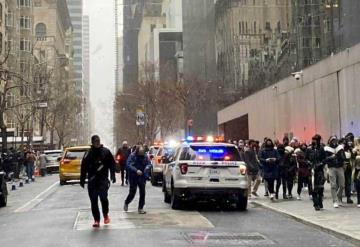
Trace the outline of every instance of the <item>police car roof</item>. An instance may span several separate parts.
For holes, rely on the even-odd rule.
[[[209,142],[189,142],[191,143],[186,143],[183,145],[188,146],[214,146],[219,147],[217,146],[232,147],[236,147],[236,145],[229,143],[225,143]]]

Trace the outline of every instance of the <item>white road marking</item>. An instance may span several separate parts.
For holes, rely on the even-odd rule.
[[[56,186],[60,183],[57,181],[45,190],[39,194],[34,198],[25,204],[14,211],[15,213],[26,212],[30,210],[37,205],[47,197],[42,197],[47,194],[50,191]]]

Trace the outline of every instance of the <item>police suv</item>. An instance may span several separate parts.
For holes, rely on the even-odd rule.
[[[177,148],[172,161],[164,166],[163,175],[163,185],[164,201],[171,204],[172,209],[181,209],[183,202],[196,201],[211,201],[213,200],[225,202],[235,202],[238,210],[246,210],[247,206],[247,172],[245,163],[241,161],[239,150],[235,145],[231,144],[214,142],[214,138],[210,137],[205,140],[202,138],[195,138],[191,137],[185,142]]]

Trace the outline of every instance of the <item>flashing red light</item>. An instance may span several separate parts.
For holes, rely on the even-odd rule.
[[[120,161],[121,159],[121,155],[117,155],[116,158],[117,161]]]

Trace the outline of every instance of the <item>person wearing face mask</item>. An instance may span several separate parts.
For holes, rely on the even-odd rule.
[[[332,136],[329,140],[327,146],[325,147],[326,157],[324,162],[327,164],[329,171],[329,176],[331,187],[331,191],[333,202],[334,209],[342,205],[342,200],[343,192],[345,185],[345,180],[343,164],[346,159],[344,149],[344,147],[338,143],[338,140],[336,136]]]
[[[323,162],[326,156],[326,154],[322,144],[321,143],[321,139],[322,139],[320,135],[316,134],[316,135],[312,137],[312,142],[308,149],[307,153],[308,159],[310,162],[314,170],[314,185],[312,197],[313,197],[313,204],[316,211],[318,211],[323,208],[323,201],[324,185],[326,180],[325,176],[324,167],[324,162]]]
[[[128,206],[133,200],[136,194],[137,189],[139,186],[140,201],[139,199],[138,212],[140,214],[145,214],[144,208],[145,202],[145,193],[146,195],[145,188],[146,182],[149,169],[151,167],[151,163],[149,159],[146,154],[144,146],[138,145],[136,148],[135,152],[131,154],[127,161],[127,171],[129,171],[129,180],[130,184],[129,193],[125,201],[124,206],[124,211],[127,212],[128,210]]]
[[[260,161],[263,168],[263,172],[264,178],[268,184],[268,190],[270,194],[270,200],[274,200],[275,196],[274,185],[275,181],[278,177],[278,171],[279,155],[277,151],[274,147],[274,143],[271,139],[267,139],[265,143],[264,148],[260,151],[259,158]]]
[[[100,198],[104,220],[104,224],[110,224],[110,219],[108,214],[109,210],[108,191],[110,186],[110,182],[108,178],[110,173],[111,180],[114,184],[116,182],[115,173],[115,161],[113,156],[111,152],[106,148],[102,146],[100,140],[100,136],[94,135],[91,139],[92,144],[91,149],[87,152],[83,158],[81,163],[81,167],[80,186],[84,188],[86,178],[88,177],[88,193],[90,198],[91,204],[91,208],[94,221],[93,227],[100,227],[100,213],[98,203],[98,198]]]

